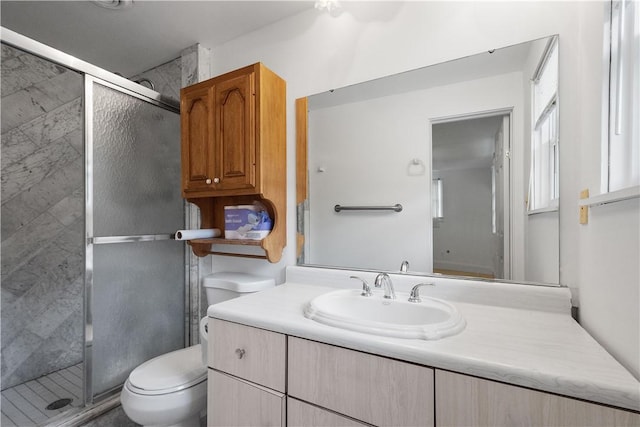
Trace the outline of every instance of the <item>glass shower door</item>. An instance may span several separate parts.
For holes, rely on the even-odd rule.
[[[183,245],[171,239],[173,233],[184,226],[184,207],[180,192],[180,139],[179,114],[140,96],[117,88],[99,80],[86,77],[88,154],[87,159],[87,252],[85,358],[87,373],[87,401],[120,387],[133,368],[156,356],[185,346],[185,254]]]

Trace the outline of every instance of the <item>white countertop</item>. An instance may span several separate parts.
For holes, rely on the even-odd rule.
[[[466,328],[457,335],[433,341],[383,337],[350,331],[320,324],[303,316],[304,304],[316,296],[336,290],[334,288],[289,281],[275,288],[210,306],[207,314],[212,317],[357,350],[516,385],[634,410],[640,410],[640,383],[605,350],[567,313],[452,301],[467,322]],[[397,289],[399,299],[408,295]]]

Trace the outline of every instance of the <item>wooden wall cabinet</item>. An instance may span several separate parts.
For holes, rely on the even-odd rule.
[[[202,228],[218,228],[224,231],[224,206],[261,202],[266,208],[274,222],[273,230],[263,241],[212,239],[201,239],[190,241],[194,253],[199,256],[210,255],[212,244],[231,244],[261,246],[270,262],[280,261],[286,241],[286,83],[262,64],[258,63],[181,89],[182,193],[183,197],[200,208]]]

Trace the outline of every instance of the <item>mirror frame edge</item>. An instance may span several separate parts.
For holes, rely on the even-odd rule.
[[[296,259],[298,265],[303,264],[303,255],[305,240],[303,216],[304,208],[308,199],[308,182],[307,178],[308,164],[308,97],[302,97],[295,100],[296,130],[296,205],[297,215],[296,222],[297,226],[296,239]]]
[[[308,121],[308,102],[311,95],[295,99],[296,112],[296,206],[297,210],[296,257],[296,266],[344,270],[375,271],[370,269],[326,265],[310,264],[304,262],[305,255],[304,250],[306,243],[304,209],[308,207]],[[558,276],[558,283],[544,282],[533,282],[524,280],[502,279],[495,278],[491,279],[473,276],[465,276],[443,275],[437,273],[415,272],[410,272],[405,274],[424,277],[445,278],[485,282],[547,287],[567,287]],[[528,42],[543,39],[552,39],[559,45],[560,38],[558,33],[530,40]],[[558,275],[561,276],[561,264],[558,258]],[[386,271],[390,274],[398,271]]]

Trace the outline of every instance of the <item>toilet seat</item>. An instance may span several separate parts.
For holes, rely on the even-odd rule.
[[[154,358],[142,364],[132,371],[125,385],[133,393],[144,395],[159,395],[172,393],[192,387],[207,380],[207,368],[202,364],[201,353],[201,345],[200,344],[174,351]]]

